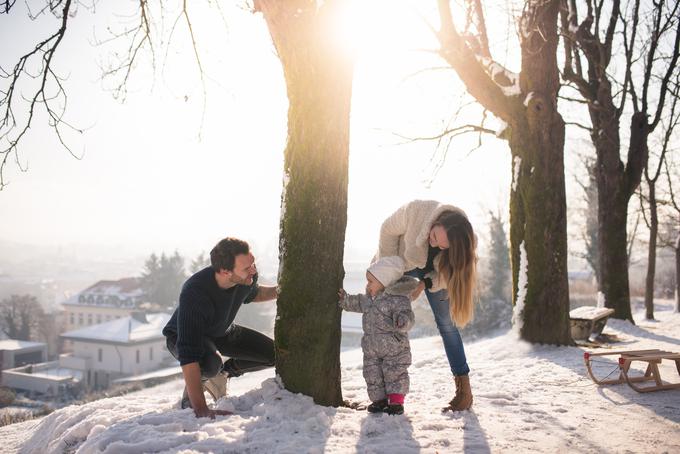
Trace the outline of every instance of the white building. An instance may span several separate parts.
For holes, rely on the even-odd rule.
[[[10,339],[0,340],[0,370],[9,369],[29,364],[40,363],[47,361],[47,345],[44,343],[25,341]]]
[[[47,362],[47,345],[43,343],[13,340],[2,340],[0,344],[0,354],[2,365],[0,384],[17,390],[47,394],[55,396],[59,393],[78,383],[80,379],[79,371],[67,370],[60,369],[58,362]]]
[[[87,326],[91,326],[128,316],[137,311],[143,302],[144,294],[141,284],[141,279],[132,277],[114,281],[110,280],[103,280],[74,295],[62,304],[65,314],[66,330],[73,330]]]
[[[2,385],[8,387],[18,390],[52,396],[64,395],[64,393],[76,388],[80,386],[82,381],[82,371],[60,367],[59,362],[53,361],[37,364],[32,364],[2,371]]]
[[[60,355],[60,363],[61,367],[83,371],[83,384],[91,388],[107,388],[111,382],[122,377],[144,374],[175,363],[166,346],[165,338],[161,332],[171,315],[163,313],[149,314],[135,313],[132,315],[104,323],[62,333],[62,338],[72,342],[73,353]]]

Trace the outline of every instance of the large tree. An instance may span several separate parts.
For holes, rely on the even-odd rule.
[[[510,145],[513,177],[510,202],[510,234],[513,283],[513,302],[522,338],[529,341],[556,344],[570,344],[567,260],[566,202],[564,168],[564,122],[557,109],[557,96],[560,85],[556,59],[558,39],[557,26],[559,0],[526,0],[520,19],[521,71],[517,76],[492,59],[480,0],[470,0],[466,2],[476,28],[476,35],[460,33],[455,26],[448,0],[438,0],[441,28],[438,34],[441,46],[440,55],[453,67],[471,95],[485,108],[507,124],[505,135]]]
[[[347,204],[349,137],[349,118],[352,88],[353,59],[332,31],[337,28],[334,22],[347,1],[333,0],[320,3],[313,0],[256,0],[255,6],[264,16],[283,67],[289,101],[288,120],[288,138],[284,154],[284,184],[281,207],[279,266],[279,293],[275,328],[276,368],[287,390],[311,395],[318,404],[337,405],[342,403],[339,354],[340,342],[340,311],[337,304],[337,290],[341,288],[344,275],[343,257]]]
[[[658,124],[668,88],[668,82],[677,61],[678,49],[677,3],[656,2],[650,10],[640,11],[640,1],[636,0],[629,8],[622,8],[620,0],[608,3],[583,0],[580,4],[585,7],[585,14],[580,18],[577,0],[562,0],[562,31],[565,47],[564,77],[578,92],[587,105],[591,123],[590,132],[597,156],[595,171],[598,195],[599,284],[605,297],[605,306],[615,309],[614,317],[632,320],[629,290],[627,240],[626,232],[629,201],[639,184],[648,159],[647,138]],[[632,99],[634,112],[630,120],[630,141],[625,165],[621,160],[620,126],[627,99]],[[615,51],[617,30],[622,39],[618,45],[624,48],[623,82],[617,87],[614,71],[610,68]],[[657,87],[657,102],[652,121],[648,124],[648,117],[651,113],[650,87]],[[673,42],[668,50],[662,47],[669,34]],[[642,67],[636,68],[639,61]],[[661,82],[655,83],[657,77]]]
[[[26,341],[39,339],[44,322],[44,311],[35,297],[30,295],[12,295],[0,301],[0,329],[8,338]]]
[[[276,355],[277,371],[287,389],[312,396],[316,402],[328,405],[341,405],[339,350],[340,346],[340,311],[337,305],[337,291],[341,287],[344,274],[342,263],[347,210],[349,116],[352,88],[353,56],[345,50],[335,22],[349,2],[341,0],[318,2],[314,0],[253,0],[253,10],[263,14],[283,68],[289,102],[288,119],[288,139],[284,154],[284,190],[281,198],[280,251],[280,289],[276,327]],[[53,65],[62,41],[74,16],[74,6],[81,3],[71,0],[55,0],[44,3],[38,14],[54,14],[60,24],[57,29],[20,58],[15,66],[3,71],[7,81],[0,94],[0,189],[3,185],[2,169],[10,156],[15,156],[20,144],[37,119],[34,113],[42,108],[61,141],[63,128],[70,127],[63,119],[65,96],[63,81],[55,74]],[[172,10],[166,1],[151,3],[141,0],[134,15],[126,17],[128,24],[121,32],[115,32],[111,40],[127,43],[120,59],[111,64],[104,75],[116,78],[114,92],[124,96],[126,83],[145,50],[155,58],[159,46],[167,45],[178,24],[185,25],[191,39],[201,80],[205,79],[189,11],[193,4],[180,0],[178,16],[170,19],[173,27],[163,27],[161,23]],[[28,79],[38,81],[33,90],[19,95],[19,81]],[[0,2],[0,13],[8,13],[15,5],[14,1]],[[154,35],[169,31],[171,37]],[[208,2],[217,9],[220,2]]]

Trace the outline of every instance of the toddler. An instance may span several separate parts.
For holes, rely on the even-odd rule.
[[[363,313],[362,318],[363,336],[361,342],[363,353],[363,375],[366,381],[369,398],[372,402],[367,409],[371,413],[385,412],[391,415],[403,414],[404,410],[404,398],[409,389],[408,367],[411,363],[410,345],[407,332],[413,327],[414,317],[409,296],[418,285],[418,280],[403,275],[405,266],[401,257],[382,257],[369,267],[366,274],[367,282],[365,295],[348,295],[343,289],[339,291],[340,305],[343,310]]]

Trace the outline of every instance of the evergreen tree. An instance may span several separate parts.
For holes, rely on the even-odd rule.
[[[508,242],[506,232],[505,225],[501,217],[500,212],[496,214],[490,211],[489,230],[489,241],[490,245],[489,249],[487,286],[488,298],[505,301],[510,301],[510,263]]]
[[[145,268],[142,274],[142,286],[149,301],[153,303],[157,303],[166,306],[171,306],[177,302],[181,288],[187,277],[184,268],[184,259],[176,250],[172,256],[168,256],[164,253],[161,254],[160,258],[153,252],[145,263]]]
[[[195,273],[211,265],[210,258],[206,256],[203,250],[196,258],[192,260],[190,267],[190,273]]]

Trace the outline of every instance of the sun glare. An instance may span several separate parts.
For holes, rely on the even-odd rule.
[[[420,34],[419,19],[414,13],[408,2],[401,0],[371,0],[367,1],[349,0],[340,4],[334,13],[333,34],[338,42],[340,48],[352,53],[358,58],[365,58],[367,53],[384,52],[391,48],[409,46],[417,47],[418,41],[422,41],[422,35]]]

